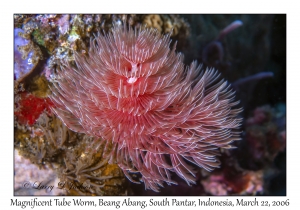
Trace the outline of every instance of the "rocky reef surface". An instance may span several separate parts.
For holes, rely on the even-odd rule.
[[[44,193],[60,195],[286,195],[286,190],[286,15],[161,15],[157,14],[145,15],[120,15],[46,14],[40,15],[14,14],[14,118],[15,174],[15,195],[40,195]],[[51,111],[52,102],[48,97],[51,93],[51,86],[57,81],[57,72],[65,62],[75,67],[74,53],[81,55],[88,54],[91,39],[97,34],[104,34],[110,31],[113,25],[127,24],[131,27],[152,27],[162,34],[171,33],[172,46],[176,43],[176,51],[184,54],[184,63],[189,64],[193,59],[203,64],[203,68],[216,68],[231,84],[244,111],[240,114],[244,119],[241,131],[242,140],[234,143],[237,149],[226,151],[221,150],[221,167],[211,172],[198,168],[195,186],[188,186],[184,180],[174,177],[178,185],[164,186],[159,194],[145,189],[143,185],[137,185],[127,180],[121,169],[111,161],[108,155],[113,148],[112,142],[71,131]],[[46,181],[48,185],[60,185],[61,189],[53,191],[39,191],[34,188],[22,188],[22,183],[27,181],[33,186],[35,181]],[[44,180],[38,180],[42,175]]]

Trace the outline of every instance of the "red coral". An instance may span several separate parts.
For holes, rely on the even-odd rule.
[[[193,62],[189,68],[184,68],[183,56],[170,49],[170,34],[163,36],[151,29],[129,29],[125,26],[114,27],[111,34],[96,37],[91,44],[88,58],[76,54],[75,58],[78,69],[74,69],[68,65],[58,72],[59,81],[55,85],[51,98],[56,106],[54,111],[70,129],[113,141],[116,145],[116,160],[128,178],[132,180],[128,172],[140,172],[146,187],[158,191],[158,185],[162,186],[163,182],[174,183],[171,178],[170,171],[174,172],[188,183],[195,183],[195,172],[187,161],[211,171],[220,164],[215,157],[218,153],[218,148],[231,148],[230,143],[239,139],[239,135],[236,131],[240,124],[241,119],[236,118],[241,109],[232,109],[238,103],[233,101],[234,95],[226,81],[218,79],[219,75],[215,70],[202,71],[200,66]]]
[[[44,110],[49,112],[51,108],[48,108],[54,104],[47,98],[48,99],[39,98],[31,94],[24,92],[19,94],[19,97],[16,102],[16,108],[14,113],[17,118],[19,123],[24,124],[33,125],[40,115]]]

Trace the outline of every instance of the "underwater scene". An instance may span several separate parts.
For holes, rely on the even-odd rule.
[[[273,196],[286,196],[286,14],[280,14],[170,14],[14,14],[14,195],[147,196],[237,196],[241,195],[254,196],[264,195]]]

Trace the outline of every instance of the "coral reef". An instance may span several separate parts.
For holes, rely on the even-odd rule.
[[[50,116],[45,113],[42,113],[36,123],[30,127],[22,125],[18,123],[15,130],[15,147],[23,157],[27,158],[33,163],[37,165],[41,168],[47,167],[56,172],[59,179],[59,185],[55,186],[65,190],[66,195],[118,195],[125,194],[124,186],[125,180],[124,175],[116,165],[109,163],[105,156],[105,151],[103,151],[102,141],[96,139],[85,135],[75,133],[68,129],[59,119],[54,116]],[[99,150],[92,152],[95,146]]]
[[[145,24],[149,27],[155,27],[157,24],[152,21],[151,15],[80,15],[71,14],[61,15],[15,15],[15,40],[19,40],[22,39],[17,36],[20,35],[26,39],[29,44],[18,44],[19,41],[14,42],[22,48],[15,48],[15,57],[21,50],[24,61],[15,58],[15,62],[19,64],[23,68],[19,67],[18,69],[24,69],[23,67],[26,66],[26,73],[35,67],[28,66],[27,61],[29,58],[34,66],[35,64],[44,57],[49,57],[46,66],[41,68],[47,68],[51,73],[47,76],[54,75],[52,73],[64,62],[74,62],[74,57],[73,52],[75,51],[84,55],[87,53],[91,38],[98,33],[105,33],[111,30],[113,24],[118,24],[125,23],[137,27]],[[189,34],[189,24],[177,15],[154,15],[156,18],[161,20],[160,24],[162,24],[161,31],[163,33],[170,32],[173,28],[172,37],[176,40],[185,40]],[[17,73],[20,71],[15,67],[15,72],[17,79],[22,73]]]
[[[27,158],[33,163],[37,165],[41,168],[47,167],[55,171],[58,175],[60,185],[55,185],[65,190],[66,195],[120,195],[125,193],[123,186],[125,182],[124,175],[117,166],[109,162],[105,155],[107,151],[104,151],[103,142],[92,137],[75,133],[68,129],[59,119],[54,116],[42,113],[35,124],[30,127],[17,123],[15,131],[15,147],[23,157]],[[92,151],[95,147],[99,150]],[[110,149],[107,145],[106,149]]]
[[[83,135],[76,134],[64,126],[59,119],[55,117],[49,112],[49,108],[52,104],[47,97],[50,92],[48,87],[56,82],[56,68],[60,69],[60,64],[67,62],[73,65],[75,51],[82,54],[86,54],[90,43],[90,39],[96,33],[101,33],[110,31],[113,25],[125,22],[132,26],[141,26],[148,15],[54,15],[18,15],[14,15],[15,23],[15,110],[15,146],[23,157],[27,158],[40,167],[49,166],[57,171],[59,178],[67,184],[63,187],[68,194],[113,195],[124,194],[124,179],[123,174],[116,165],[105,162],[103,158],[99,155],[102,151],[97,151],[97,155],[93,153],[86,154],[84,160],[87,165],[83,171],[75,169],[83,164],[82,155],[86,149],[86,142],[90,137]],[[177,32],[171,37],[176,37],[186,38],[189,28],[188,24],[183,21],[178,15],[163,15],[168,24],[165,28],[165,31],[175,27]],[[70,185],[74,186],[83,183],[90,185],[95,185],[90,189],[74,189],[70,190]],[[186,37],[182,34],[178,35],[177,31],[185,31]],[[99,161],[103,164],[101,165],[96,166]],[[85,142],[82,146],[81,142]]]
[[[181,37],[185,37],[189,36],[189,24],[177,15],[166,15],[153,14],[149,15],[144,15],[142,24],[146,24],[147,27],[156,29],[162,34],[168,33],[172,32],[170,37],[175,37],[180,35]]]
[[[58,185],[64,190],[56,193],[70,195],[235,195],[285,195],[286,172],[285,163],[286,152],[285,105],[286,64],[285,43],[285,15],[162,15],[158,14],[132,15],[102,15],[52,14],[46,15],[14,14],[14,59],[15,125],[14,145],[20,155],[25,158],[25,164],[33,163],[39,167],[41,171],[30,172],[33,166],[20,173],[19,165],[15,164],[16,194],[29,195],[37,195],[42,192],[35,189],[21,189],[20,182],[33,180],[36,176],[25,176],[26,172],[33,175],[37,173],[52,173],[46,180],[54,181],[54,172],[57,177],[54,185]],[[117,164],[116,142],[111,142],[104,139],[74,132],[69,129],[61,120],[53,115],[49,110],[53,105],[47,98],[61,79],[57,74],[65,69],[60,67],[64,65],[77,70],[76,56],[89,59],[91,45],[90,39],[111,33],[114,27],[123,24],[136,29],[142,27],[157,29],[157,34],[169,33],[171,50],[176,45],[176,50],[184,54],[181,61],[188,65],[193,59],[205,64],[201,68],[212,67],[217,68],[225,79],[231,83],[245,111],[238,116],[246,118],[242,127],[242,140],[231,144],[239,148],[235,150],[220,150],[220,168],[209,173],[199,168],[193,168],[195,186],[191,187],[184,180],[170,172],[173,182],[178,185],[164,185],[160,193],[145,189],[144,185],[139,185],[126,181],[123,171]],[[131,174],[134,181],[142,180],[143,176],[136,174]],[[134,76],[129,82],[136,83]],[[166,157],[166,163],[170,164],[171,160]],[[20,160],[15,158],[16,163]]]

